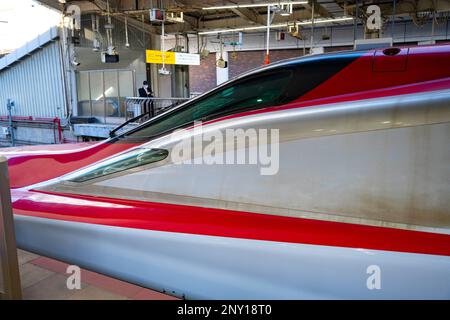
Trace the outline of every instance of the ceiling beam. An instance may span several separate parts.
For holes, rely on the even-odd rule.
[[[421,1],[402,0],[396,0],[396,15],[413,14],[417,12],[423,12],[435,10],[438,12],[446,12],[450,11],[450,1],[448,0]],[[335,0],[342,8],[347,7],[349,14],[355,15],[355,1],[339,0]],[[382,15],[388,16],[392,15],[393,7],[392,1],[388,2],[379,3]],[[361,7],[365,8],[370,5],[378,3],[366,3],[362,5],[360,1],[360,11]]]
[[[199,20],[198,25],[196,25],[196,28],[190,30],[181,24],[176,24],[166,25],[165,29],[168,34],[173,33],[186,32],[211,31],[216,29],[235,28],[252,26],[259,25],[266,25],[267,14],[259,14],[260,23],[250,22],[248,18],[239,16],[236,16],[227,18],[210,20]],[[276,24],[285,22],[294,21],[302,21],[311,19],[311,12],[306,9],[301,10],[295,10],[292,15],[288,17],[282,16],[277,14],[274,18],[272,23]]]
[[[131,26],[139,30],[139,31],[154,34],[158,33],[158,30],[154,27],[153,26],[138,19],[137,18],[128,16],[127,19],[127,23]],[[106,6],[106,1],[102,0],[94,0],[93,2],[102,12],[106,12],[107,4]],[[114,15],[115,18],[121,21],[125,21],[125,15]]]
[[[240,17],[246,20],[252,24],[264,25],[266,23],[265,19],[255,11],[249,8],[232,8],[231,11]]]
[[[312,15],[312,8],[314,5],[314,10],[315,16],[318,16],[328,18],[332,18],[333,16],[333,15],[315,0],[308,0],[308,4],[304,4],[305,8],[307,8],[310,12]]]
[[[198,31],[206,31],[210,30],[252,25],[266,25],[267,14],[263,12],[259,13],[254,8],[235,8],[224,12],[229,12],[228,17],[213,19],[204,19],[204,17],[213,17],[224,11],[210,12],[201,10],[201,6],[209,6],[224,2],[213,0],[206,1],[178,0],[176,2],[184,12],[184,8],[191,8],[194,6],[198,8],[195,12],[201,13],[198,17],[185,14],[184,17],[185,23],[166,23],[165,30],[167,34],[182,33],[194,33]],[[153,24],[148,23],[148,9],[138,8],[145,16],[146,23],[142,22],[138,12],[132,14],[124,12],[124,9],[136,10],[132,3],[127,0],[124,3],[120,2],[120,7],[111,9],[111,15],[115,18],[123,21],[126,13],[129,25],[143,32],[154,34],[161,34],[161,26],[158,24]],[[301,7],[294,11],[292,15],[288,17],[277,15],[274,16],[273,23],[281,23],[295,20],[299,21],[311,19],[311,7],[314,2],[315,16],[326,17],[332,17],[332,15],[315,0],[309,0],[309,4]],[[73,1],[66,4],[73,3],[80,5],[83,13],[92,13],[105,14],[106,10],[106,0],[93,0],[91,1]],[[58,0],[38,0],[43,3],[59,10],[64,10]],[[162,1],[172,9],[176,9],[173,2],[169,1]]]

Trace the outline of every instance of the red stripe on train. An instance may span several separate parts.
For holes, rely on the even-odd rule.
[[[76,195],[62,195],[38,192],[26,192],[13,190],[13,207],[16,214],[59,220],[150,230],[237,238],[344,247],[369,249],[450,256],[450,235],[337,222],[252,213],[219,209],[162,203],[152,203],[148,202]]]
[[[345,67],[339,72],[335,74],[318,86],[299,98],[298,101],[308,101],[317,99],[327,96],[336,96],[346,94],[353,92],[360,92],[377,89],[395,87],[450,77],[450,68],[442,66],[447,65],[450,55],[449,45],[438,45],[436,46],[423,46],[404,48],[400,54],[394,57],[385,55],[380,52],[383,50],[370,51],[357,59]],[[376,69],[380,64],[389,67],[386,69]],[[395,60],[403,55],[403,63]],[[395,69],[403,64],[404,69]]]
[[[41,182],[58,177],[91,164],[128,149],[137,145],[130,143],[114,143],[103,142],[85,148],[70,150],[70,146],[64,145],[62,147],[66,146],[67,150],[62,150],[59,152],[47,152],[42,149],[40,154],[23,154],[23,152],[5,154],[8,158],[8,162],[11,188],[19,188]]]

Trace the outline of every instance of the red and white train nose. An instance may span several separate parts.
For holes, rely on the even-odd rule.
[[[374,299],[422,298],[445,299],[450,298],[450,175],[448,142],[450,138],[450,69],[445,67],[450,56],[450,45],[326,54],[284,61],[252,71],[205,94],[151,119],[137,128],[99,144],[64,150],[8,150],[18,244],[23,248],[67,261],[135,283],[161,290],[170,290],[181,297],[192,298],[328,299],[333,298]],[[382,290],[370,290],[368,276],[377,270],[382,272]],[[174,161],[180,146],[188,145],[190,163]],[[267,153],[257,153],[254,162],[248,161],[250,153],[260,147]],[[267,174],[261,173],[271,165],[273,170]],[[260,154],[270,161],[258,162]],[[242,163],[232,162],[244,154]],[[230,131],[236,135],[227,141]],[[31,169],[36,175],[26,175]]]

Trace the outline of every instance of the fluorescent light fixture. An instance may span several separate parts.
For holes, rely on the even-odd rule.
[[[290,16],[293,12],[293,5],[291,4],[287,5],[284,5],[274,6],[275,10],[274,9],[274,13],[278,14],[282,16]]]
[[[199,32],[198,35],[203,35],[223,33],[240,32],[244,31],[265,30],[267,29],[267,26],[256,26],[236,28],[224,29],[207,31]],[[347,21],[353,20],[353,17],[340,17],[342,18],[322,19],[315,19],[313,24],[329,23]],[[281,28],[289,26],[287,23],[279,23],[270,25],[270,28]],[[296,22],[297,25],[312,25],[312,20]]]
[[[243,27],[239,28],[225,29],[209,31],[200,32],[197,34],[201,35],[212,34],[222,33],[239,32],[245,31],[262,30],[266,30],[268,26],[253,26],[251,27]],[[287,26],[286,22],[281,24],[274,24],[269,27],[271,28],[276,28],[285,27]]]
[[[322,19],[316,19],[314,20],[314,24],[327,23],[340,22],[345,21],[349,21],[355,19],[352,17],[340,17],[340,18]],[[312,24],[312,20],[310,20],[306,21],[296,22],[297,25],[308,25]]]
[[[241,8],[262,7],[273,6],[284,5],[288,5],[290,4],[295,5],[306,4],[309,2],[307,1],[281,1],[279,2],[260,3],[256,4],[245,4],[227,5],[219,6],[205,7],[201,9],[206,10],[212,10],[231,9]]]

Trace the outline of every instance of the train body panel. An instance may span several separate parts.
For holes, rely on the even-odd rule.
[[[298,108],[251,115],[203,125],[200,133],[194,128],[177,135],[165,136],[140,146],[150,149],[167,149],[170,155],[178,145],[212,132],[223,137],[224,148],[211,155],[201,153],[212,141],[206,140],[193,146],[191,164],[174,163],[169,157],[163,161],[108,175],[84,182],[72,182],[73,177],[84,173],[78,172],[63,178],[59,182],[35,189],[57,193],[93,195],[107,197],[112,194],[118,198],[151,201],[170,202],[228,209],[244,208],[252,212],[299,216],[319,214],[360,219],[380,225],[399,224],[406,228],[424,227],[450,229],[448,186],[450,179],[450,148],[444,148],[450,135],[450,89],[430,92],[318,106],[311,108]],[[268,164],[226,164],[227,157],[236,157],[239,152],[245,157],[256,147],[259,137],[253,133],[261,130],[279,130],[278,163]],[[236,139],[226,140],[226,133],[229,129],[243,131],[237,139],[246,140],[246,144],[238,144]],[[279,170],[275,175],[262,175],[260,171],[265,167]],[[215,157],[222,159],[223,164],[212,164]],[[195,154],[201,154],[201,161],[195,158]],[[89,170],[103,165],[100,163]]]
[[[238,238],[209,236],[114,227],[100,225],[18,216],[16,221],[18,244],[29,250],[38,252],[150,288],[186,299],[448,299],[450,292],[450,256],[406,253],[365,249],[254,240]],[[374,265],[382,270],[379,290],[367,284]]]
[[[18,244],[23,248],[70,262],[135,283],[189,298],[271,298],[312,299],[356,298],[369,299],[426,298],[449,299],[450,294],[450,68],[444,62],[450,60],[450,46],[400,48],[397,52],[380,50],[333,54],[289,60],[253,71],[152,119],[135,129],[96,145],[61,151],[8,150]],[[368,268],[380,268],[382,276],[382,290],[370,290]],[[27,170],[36,171],[36,175],[26,175]],[[260,163],[252,155],[265,158]]]

